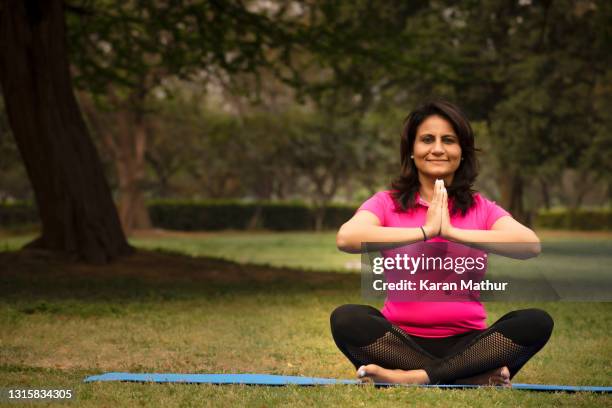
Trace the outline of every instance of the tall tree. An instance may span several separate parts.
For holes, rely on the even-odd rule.
[[[4,0],[0,5],[0,77],[8,118],[34,190],[42,224],[42,235],[31,246],[67,252],[91,262],[105,262],[132,251],[125,239],[97,153],[91,141],[73,93],[67,53],[63,2],[59,0],[41,1]],[[99,48],[98,59],[87,58],[86,52],[72,54],[84,58],[75,62],[79,78],[86,78],[97,91],[103,93],[111,79],[129,90],[138,89],[145,65],[156,65],[155,48],[171,38],[172,46],[164,49],[164,58],[185,63],[184,68],[198,67],[205,76],[207,66],[216,64],[229,74],[236,71],[253,71],[258,66],[268,63],[267,49],[282,50],[293,43],[283,30],[281,21],[288,6],[267,9],[262,6],[227,1],[193,2],[186,6],[153,1],[133,2],[84,2],[69,6],[86,20],[89,16],[103,16],[102,21],[113,15],[113,5],[127,4],[136,15],[120,13],[120,18],[106,25],[92,24],[99,32],[84,32],[80,39]],[[157,33],[157,41],[140,41],[139,30]],[[159,17],[165,27],[149,26],[151,16]],[[118,60],[107,55],[109,48],[122,50]],[[103,36],[117,26],[121,28],[111,36],[116,45]],[[174,18],[178,13],[182,20]]]
[[[581,160],[599,132],[597,126],[602,124],[602,102],[610,99],[610,91],[604,86],[606,73],[610,66],[609,33],[610,6],[605,2],[568,0],[535,2],[525,1],[512,3],[493,1],[466,3],[459,11],[459,18],[464,23],[455,33],[458,45],[456,53],[461,56],[463,63],[456,68],[461,75],[454,85],[458,89],[467,89],[465,100],[468,108],[476,117],[487,121],[491,129],[493,151],[498,161],[502,204],[516,217],[527,223],[534,209],[526,206],[526,192],[533,178],[555,179],[550,175],[557,173],[556,182],[561,180],[560,174],[567,168],[579,169]]]
[[[42,224],[42,234],[28,246],[65,252],[90,262],[103,263],[131,252],[122,230],[96,150],[91,141],[73,92],[67,53],[63,4],[61,0],[35,1],[5,0],[0,5],[0,79],[8,118],[33,188]]]
[[[142,186],[146,171],[147,144],[153,127],[148,124],[152,111],[148,102],[152,93],[163,88],[164,82],[176,76],[206,82],[212,76],[229,77],[242,72],[255,73],[262,67],[277,63],[279,54],[292,47],[296,38],[290,34],[291,19],[295,17],[282,2],[265,4],[254,1],[238,2],[225,0],[209,1],[192,1],[184,3],[162,2],[152,0],[130,1],[111,0],[84,2],[88,10],[70,18],[70,37],[75,59],[78,85],[93,94],[96,100],[116,117],[117,126],[100,131],[116,164],[119,189],[119,213],[125,231],[149,225]]]

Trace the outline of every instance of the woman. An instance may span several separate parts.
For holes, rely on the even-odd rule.
[[[535,256],[540,252],[540,241],[533,231],[516,221],[504,209],[471,190],[477,174],[477,164],[472,130],[465,116],[456,106],[444,101],[434,101],[421,106],[407,117],[401,140],[401,176],[392,184],[393,190],[377,193],[363,204],[352,218],[341,227],[337,235],[338,248],[350,253],[360,252],[362,243],[372,242],[397,246],[422,241],[450,241],[465,243],[509,256],[523,258]],[[356,367],[358,377],[380,383],[433,384],[440,383],[510,385],[510,380],[530,358],[546,344],[552,332],[553,320],[546,312],[536,309],[519,310],[508,313],[487,329],[485,322],[486,313],[481,302],[394,302],[387,300],[382,311],[363,305],[343,305],[334,310],[330,318],[333,337],[338,347]],[[503,243],[523,243],[518,246]]]

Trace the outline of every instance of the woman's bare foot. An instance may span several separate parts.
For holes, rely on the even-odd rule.
[[[511,387],[510,377],[510,373],[508,368],[504,366],[472,377],[456,380],[454,384],[479,385],[487,385],[507,387]]]
[[[357,371],[357,377],[363,382],[368,382],[392,384],[429,384],[429,378],[426,372],[420,369],[416,370],[412,370],[386,369],[374,364],[368,364],[370,365],[361,366]]]

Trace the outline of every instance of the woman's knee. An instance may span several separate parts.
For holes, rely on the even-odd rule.
[[[548,312],[540,309],[528,309],[531,313],[534,329],[538,331],[541,337],[546,339],[546,342],[550,337],[554,327],[554,321]]]
[[[550,314],[543,310],[534,308],[515,311],[512,321],[507,328],[507,335],[517,343],[523,345],[545,344],[549,339],[552,333],[554,326],[554,322]]]
[[[345,342],[349,342],[358,345],[370,344],[373,341],[385,333],[390,325],[378,310],[370,306],[354,304],[345,304],[337,308],[331,313],[330,322],[332,334],[336,341]]]
[[[330,315],[330,322],[332,331],[344,331],[353,327],[357,321],[362,319],[362,316],[367,315],[370,310],[370,306],[355,304],[346,304],[336,308]]]

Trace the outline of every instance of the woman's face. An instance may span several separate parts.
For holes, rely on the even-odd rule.
[[[414,161],[420,175],[430,178],[438,178],[445,179],[448,185],[452,180],[453,175],[460,165],[462,150],[460,146],[459,139],[450,123],[445,119],[436,115],[432,115],[425,119],[417,129],[413,149]]]

